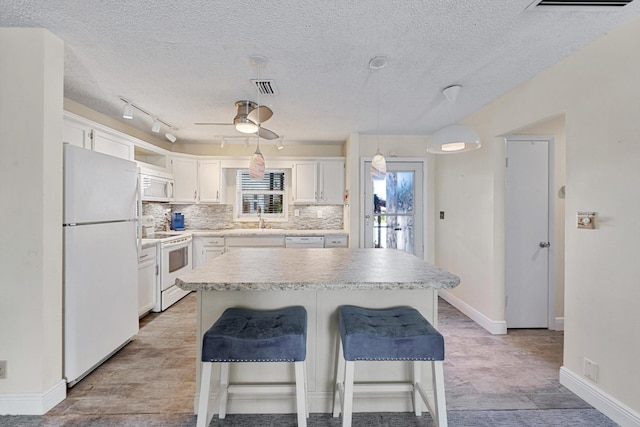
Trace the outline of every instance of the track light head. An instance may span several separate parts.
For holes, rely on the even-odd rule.
[[[165,137],[172,143],[176,142],[177,139],[176,136],[170,133],[165,133]]]
[[[133,119],[133,109],[131,104],[127,102],[124,106],[123,109],[123,118],[128,119]]]
[[[152,132],[157,133],[159,133],[161,124],[160,125],[160,121],[156,118],[153,119],[152,128]]]

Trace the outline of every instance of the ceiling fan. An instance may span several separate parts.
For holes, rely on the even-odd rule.
[[[232,123],[211,123],[205,122],[195,123],[195,125],[233,125],[237,131],[247,134],[256,134],[260,137],[269,140],[279,139],[279,136],[274,132],[261,126],[262,123],[270,119],[274,112],[268,107],[264,105],[259,105],[252,101],[242,100],[236,102],[237,112]]]

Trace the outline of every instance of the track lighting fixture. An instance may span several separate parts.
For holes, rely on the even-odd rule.
[[[227,142],[225,138],[222,138],[221,141],[220,148],[224,148],[225,147]]]
[[[277,143],[277,148],[278,150],[282,150],[284,147],[283,143],[283,139],[282,137],[280,138],[279,139]]]
[[[163,123],[170,131],[176,131],[180,129],[170,124],[166,121],[160,118],[156,115],[125,98],[121,96],[120,100],[124,102],[123,113],[123,118],[128,119],[133,119],[133,110],[134,108],[150,117],[152,120],[151,130],[155,133],[159,133]],[[174,142],[177,140],[176,136],[170,132],[165,134],[165,136],[169,141]]]

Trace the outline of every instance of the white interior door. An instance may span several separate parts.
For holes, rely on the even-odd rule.
[[[506,145],[507,165],[506,169],[505,210],[505,246],[506,319],[508,328],[548,328],[549,322],[549,140],[528,140],[508,139]]]
[[[418,162],[394,161],[387,160],[387,173],[384,180],[373,180],[369,173],[371,161],[364,161],[363,185],[365,189],[364,206],[364,247],[388,248],[399,249],[423,258],[424,253],[423,240],[424,219],[423,214],[423,164]]]

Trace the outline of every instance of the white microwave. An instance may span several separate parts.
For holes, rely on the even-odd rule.
[[[158,171],[142,169],[142,167],[139,172],[139,177],[141,197],[142,201],[171,202],[173,197],[173,192],[174,180],[171,174]]]

